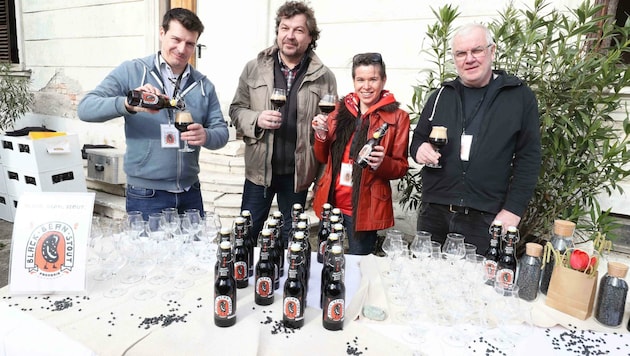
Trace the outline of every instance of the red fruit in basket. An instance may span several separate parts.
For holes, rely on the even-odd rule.
[[[596,261],[596,257],[590,257],[588,253],[579,249],[575,249],[571,254],[570,258],[570,262],[571,268],[576,269],[574,270],[582,271],[586,270],[588,266],[594,266]]]

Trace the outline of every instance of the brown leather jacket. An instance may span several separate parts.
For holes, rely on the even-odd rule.
[[[387,94],[388,100],[383,99],[375,104],[376,109],[371,108],[368,113],[369,121],[368,137],[372,136],[374,132],[386,121],[389,125],[388,129],[380,144],[385,148],[385,157],[378,169],[365,168],[362,172],[359,185],[353,182],[353,212],[355,231],[369,231],[386,229],[394,225],[394,219],[390,181],[404,176],[408,169],[408,148],[410,129],[410,121],[408,113],[402,110],[391,94]],[[326,141],[316,137],[314,149],[316,158],[322,163],[326,163],[323,174],[315,184],[314,210],[319,217],[323,203],[328,202],[331,195],[331,188],[336,180],[333,176],[333,155],[343,154],[343,152],[331,152],[331,143],[340,136],[337,130],[341,127],[354,127],[355,118],[345,103],[349,101],[344,98],[336,110],[328,117],[329,129]],[[352,120],[350,125],[339,124],[343,120]],[[353,165],[353,170],[360,169],[358,165]]]

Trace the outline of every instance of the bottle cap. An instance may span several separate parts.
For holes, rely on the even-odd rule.
[[[609,262],[608,265],[608,275],[619,278],[624,279],[626,276],[629,266],[619,262]]]
[[[541,257],[543,252],[543,246],[537,243],[532,242],[528,242],[527,244],[526,242],[526,254],[535,257]]]
[[[559,236],[566,237],[572,237],[575,229],[576,224],[570,221],[558,219],[554,221],[554,225],[553,230],[554,234]]]

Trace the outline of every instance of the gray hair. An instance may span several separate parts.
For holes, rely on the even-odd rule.
[[[466,34],[472,31],[472,30],[481,29],[485,32],[486,36],[487,45],[495,45],[494,41],[493,36],[489,29],[484,25],[476,23],[470,23],[461,26],[456,30],[452,37],[450,43],[450,47],[452,51],[453,49],[454,41],[459,35]]]

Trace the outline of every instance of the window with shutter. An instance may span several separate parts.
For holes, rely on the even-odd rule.
[[[0,61],[8,61],[14,63],[19,63],[19,62],[15,24],[16,24],[15,17],[15,11],[14,0],[0,0]]]

